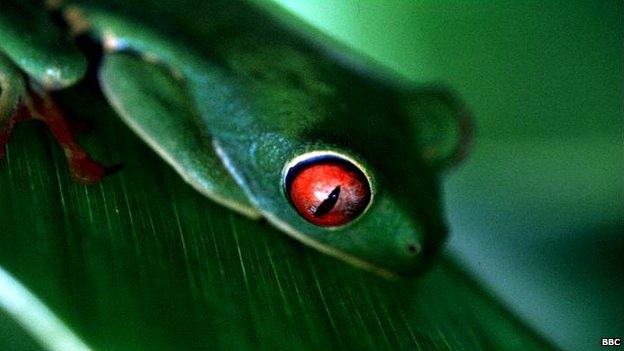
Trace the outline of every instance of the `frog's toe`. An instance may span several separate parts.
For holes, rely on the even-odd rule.
[[[30,118],[41,120],[46,124],[56,140],[63,150],[68,162],[71,173],[74,179],[85,184],[90,184],[98,182],[109,173],[105,167],[92,159],[84,149],[75,141],[73,132],[65,115],[57,104],[53,100],[50,96],[44,93],[41,94],[31,93],[27,103],[29,106]]]
[[[75,141],[71,127],[61,110],[47,94],[38,94],[29,92],[22,96],[22,101],[7,118],[0,119],[0,160],[6,153],[6,148],[14,126],[18,123],[22,121],[35,119],[44,122],[48,127],[54,137],[63,150],[69,166],[71,174],[76,181],[87,184],[92,184],[97,182],[106,176],[114,173],[121,168],[117,166],[107,168],[92,159],[84,149]]]
[[[96,183],[102,179],[107,173],[105,167],[93,160],[86,154],[84,153],[77,156],[73,155],[68,157],[69,165],[72,176],[76,181],[87,184],[91,184]]]

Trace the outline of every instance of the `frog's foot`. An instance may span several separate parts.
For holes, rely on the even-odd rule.
[[[98,182],[105,176],[114,172],[117,168],[107,168],[92,159],[88,155],[75,140],[70,126],[63,112],[50,96],[45,93],[31,92],[24,97],[22,106],[16,110],[12,117],[0,126],[0,158],[2,158],[6,152],[6,146],[12,130],[16,123],[27,120],[40,120],[46,124],[54,137],[63,150],[68,162],[69,167],[72,175],[75,180],[83,183],[90,184]]]

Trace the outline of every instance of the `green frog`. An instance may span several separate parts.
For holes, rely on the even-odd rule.
[[[421,82],[406,81],[317,32],[293,26],[281,20],[268,6],[242,1],[67,1],[49,1],[45,4],[10,0],[0,3],[0,158],[15,123],[29,119],[43,120],[65,152],[74,179],[86,183],[97,183],[111,171],[92,159],[74,140],[72,129],[50,92],[74,85],[87,75],[89,64],[97,66],[98,81],[104,96],[123,121],[187,182],[205,196],[247,217],[265,219],[284,233],[317,250],[385,276],[409,274],[418,271],[438,252],[448,233],[441,201],[441,175],[465,158],[471,145],[473,126],[467,109],[450,90]],[[101,53],[88,55],[76,42],[86,41],[101,49]]]

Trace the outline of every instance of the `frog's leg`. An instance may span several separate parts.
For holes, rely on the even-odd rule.
[[[9,137],[15,124],[20,121],[32,119],[40,120],[47,125],[66,155],[72,174],[76,180],[86,183],[97,182],[107,173],[106,169],[91,159],[75,141],[62,112],[45,90],[64,88],[81,79],[86,71],[86,60],[74,44],[51,20],[46,12],[41,7],[27,1],[15,0],[1,0],[0,6],[0,157],[4,154]],[[21,72],[25,72],[33,86],[40,87],[37,91],[30,89]]]
[[[30,1],[16,0],[1,0],[0,5],[0,50],[13,61],[15,65],[27,74],[29,78],[37,82],[45,89],[57,89],[69,86],[73,84],[84,76],[87,66],[86,60],[73,41],[51,20],[46,10]]]
[[[112,14],[94,7],[71,5],[64,8],[64,15],[71,29],[76,33],[86,33],[104,44],[105,55],[100,72],[100,81],[105,95],[126,124],[166,161],[190,184],[202,194],[223,205],[250,217],[256,218],[260,216],[225,167],[213,148],[211,138],[204,126],[199,123],[199,116],[191,97],[185,87],[189,77],[194,75],[194,70],[204,65],[200,57],[178,43],[169,41],[138,23],[124,19],[122,15]]]
[[[102,44],[107,52],[129,51],[139,55],[144,59],[165,66],[175,75],[188,77],[194,75],[196,69],[206,66],[204,57],[199,55],[186,45],[183,38],[178,38],[174,41],[163,35],[160,31],[151,29],[144,25],[138,20],[125,17],[123,13],[112,13],[95,5],[87,5],[70,3],[62,8],[63,15],[73,35],[86,34]]]
[[[92,159],[88,155],[75,140],[63,112],[50,96],[44,93],[40,94],[33,93],[30,96],[29,116],[24,119],[35,119],[44,122],[49,128],[56,140],[63,150],[68,162],[73,177],[78,181],[85,183],[95,183],[99,181],[106,175],[115,170],[115,167],[111,168],[106,168]]]
[[[0,53],[0,159],[5,155],[7,142],[16,123],[27,120],[40,120],[46,124],[63,150],[67,158],[71,173],[76,180],[85,183],[93,183],[98,181],[108,172],[105,168],[91,159],[81,147],[75,141],[61,110],[45,92],[35,92],[28,89],[21,73],[8,58]]]
[[[126,124],[166,161],[190,184],[201,193],[219,203],[250,217],[259,217],[258,213],[251,205],[243,192],[225,168],[212,147],[211,138],[199,122],[199,117],[181,81],[173,76],[170,71],[161,66],[146,61],[142,58],[125,53],[106,53],[100,71],[100,79],[104,94]]]

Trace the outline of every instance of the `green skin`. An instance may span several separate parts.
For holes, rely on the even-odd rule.
[[[383,275],[406,274],[419,270],[439,248],[447,233],[441,204],[438,175],[465,156],[470,125],[464,108],[446,90],[420,87],[390,78],[378,68],[337,45],[315,35],[308,35],[324,45],[321,49],[291,30],[278,25],[268,9],[259,9],[250,4],[225,1],[221,4],[187,1],[158,2],[157,9],[139,1],[108,1],[110,5],[65,3],[58,8],[73,34],[84,34],[105,48],[98,77],[105,96],[126,124],[200,193],[251,218],[263,217],[279,229],[307,245]],[[61,89],[77,82],[86,74],[86,58],[43,8],[13,0],[0,3],[0,130],[28,99],[27,85],[42,90]],[[336,228],[319,227],[301,218],[284,193],[284,174],[293,160],[318,154],[332,154],[351,160],[367,175],[372,189],[372,201],[364,213],[350,223]]]

